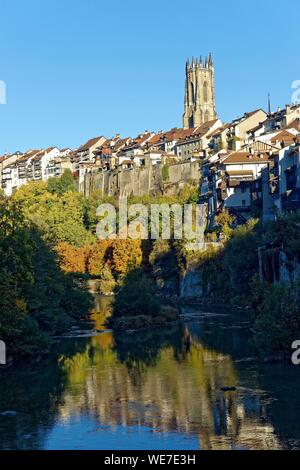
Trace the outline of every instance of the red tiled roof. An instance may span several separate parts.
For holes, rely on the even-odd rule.
[[[224,159],[222,163],[225,164],[236,164],[240,163],[243,164],[260,163],[269,162],[270,158],[269,154],[265,153],[258,153],[252,154],[249,152],[233,152],[230,154]],[[262,157],[260,156],[263,155]]]
[[[77,152],[81,152],[87,150],[88,150],[99,141],[102,137],[103,136],[98,136],[100,137],[96,137],[89,140],[83,145],[78,148]]]
[[[271,139],[272,144],[273,143],[280,142],[289,142],[293,143],[296,136],[290,132],[286,130],[284,130],[282,131]]]
[[[168,131],[159,133],[153,136],[148,142],[149,146],[157,145],[157,144],[165,142],[178,140],[185,139],[194,135],[196,136],[205,135],[213,124],[217,123],[217,120],[212,120],[205,123],[200,126],[193,128],[186,129],[180,128],[174,128]]]

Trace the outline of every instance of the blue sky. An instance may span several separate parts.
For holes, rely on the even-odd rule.
[[[0,105],[0,152],[46,147],[51,145],[76,147],[91,137],[98,135],[112,136],[117,132],[133,136],[146,129],[157,130],[180,126],[182,122],[185,60],[188,56],[213,53],[215,64],[217,110],[221,119],[230,120],[245,112],[258,107],[266,107],[267,93],[271,92],[273,108],[291,101],[291,82],[300,78],[299,32],[299,18],[300,8],[298,0],[287,0],[280,6],[270,0],[253,0],[249,2],[239,0],[213,1],[191,0],[187,1],[87,0],[0,0],[0,80],[5,81],[7,89],[7,105]]]

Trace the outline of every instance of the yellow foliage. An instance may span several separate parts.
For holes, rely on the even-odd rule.
[[[60,242],[62,243],[57,244],[55,248],[59,258],[59,264],[61,269],[66,272],[73,273],[85,273],[86,271],[87,261],[89,253],[89,248],[85,246],[83,247],[77,248],[65,242]]]
[[[115,273],[119,276],[123,276],[131,270],[142,265],[142,255],[141,240],[125,239],[127,240],[112,240],[112,266]]]

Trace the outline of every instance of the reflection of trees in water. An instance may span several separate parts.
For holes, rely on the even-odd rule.
[[[17,411],[15,416],[0,416],[0,449],[41,449],[48,433],[55,421],[59,408],[63,403],[63,395],[69,378],[65,370],[59,366],[59,356],[54,354],[36,363],[32,361],[27,364],[23,362],[0,374],[0,412],[7,411]],[[60,347],[61,352],[64,358],[73,357],[76,351],[86,351],[86,341],[65,341]]]
[[[154,366],[157,362],[160,353],[162,349],[171,345],[174,350],[174,354],[180,354],[183,348],[182,337],[182,328],[177,325],[171,325],[167,328],[157,329],[156,330],[146,329],[140,334],[127,335],[129,333],[119,333],[117,332],[114,334],[115,344],[114,348],[116,352],[118,360],[126,365],[128,370],[139,371],[143,371],[149,366]]]
[[[57,366],[55,361],[42,368],[39,365],[35,366],[24,366],[16,373],[12,370],[6,373],[0,379],[1,384],[0,389],[0,404],[1,410],[13,410],[17,412],[17,416],[9,417],[0,416],[0,449],[22,449],[33,448],[38,449],[42,448],[44,439],[46,438],[46,428],[53,426],[58,408],[62,403],[62,397],[67,379]]]
[[[279,396],[280,401],[263,406],[258,395],[241,395],[235,392],[223,393],[220,387],[236,385],[240,377],[248,371],[240,364],[234,365],[229,355],[217,352],[214,348],[203,345],[194,329],[178,325],[155,331],[146,330],[134,335],[118,335],[114,338],[110,332],[88,339],[64,340],[59,347],[56,355],[35,365],[24,366],[16,371],[12,370],[5,374],[5,385],[0,388],[1,410],[17,410],[17,417],[0,417],[1,448],[42,448],[49,431],[57,418],[64,420],[75,414],[87,413],[97,418],[101,423],[113,426],[119,424],[144,426],[164,432],[177,431],[198,436],[201,448],[227,448],[233,445],[251,448],[274,448],[281,447],[268,423],[272,421],[279,436],[288,435],[292,428],[293,435],[298,436],[297,419],[297,390],[291,393],[284,385],[288,379],[288,373],[281,379],[282,366],[272,375],[269,368],[263,371],[264,382],[260,384],[261,388],[272,390],[275,382],[281,385]],[[262,375],[257,372],[257,366],[253,366],[254,373],[249,379],[249,388],[258,387]]]
[[[193,340],[187,328],[176,327],[174,331],[166,330],[144,332],[130,336],[115,337],[115,342],[109,333],[93,338],[85,353],[63,362],[69,378],[69,383],[65,396],[65,404],[59,408],[62,416],[66,419],[75,410],[79,415],[82,411],[94,413],[101,423],[113,426],[117,424],[146,426],[165,432],[174,430],[199,436],[201,448],[225,448],[234,445],[255,448],[279,447],[271,426],[259,419],[260,403],[251,402],[251,411],[249,407],[249,401],[240,398],[236,392],[223,393],[220,389],[223,385],[235,386],[238,379],[234,365],[230,357],[203,346],[200,342]],[[83,368],[84,378],[79,375],[78,368]],[[107,346],[111,340],[111,347]]]
[[[276,434],[279,437],[285,448],[291,449],[300,448],[300,426],[299,422],[300,412],[300,404],[299,397],[300,383],[299,366],[294,366],[290,364],[264,364],[259,367],[260,375],[259,381],[260,387],[273,394],[274,398],[267,408],[266,418],[272,422]]]

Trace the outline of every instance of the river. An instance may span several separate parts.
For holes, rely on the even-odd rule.
[[[300,449],[300,426],[297,419],[300,415],[299,387],[300,383],[300,369],[291,365],[263,363],[257,360],[251,341],[249,323],[245,312],[215,311],[186,306],[182,308],[181,322],[166,328],[129,334],[117,334],[107,331],[91,337],[73,337],[60,340],[50,355],[37,362],[33,361],[13,366],[0,373],[0,449],[163,449]],[[109,310],[109,299],[98,298],[91,320],[93,327],[102,329],[103,319]],[[235,391],[221,391],[225,387],[236,387]]]

